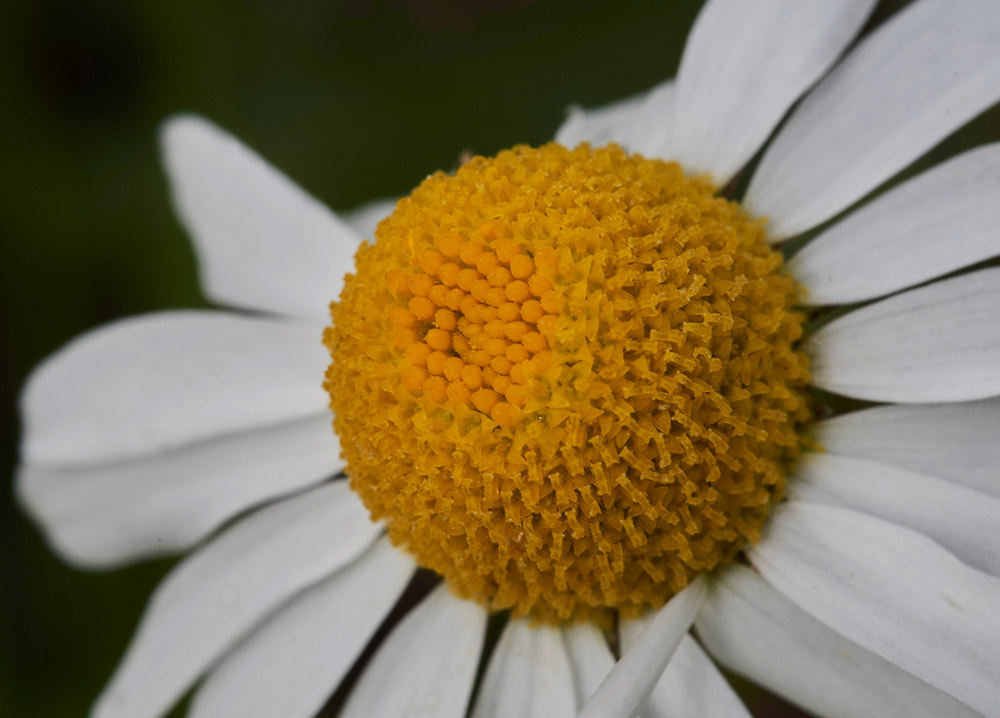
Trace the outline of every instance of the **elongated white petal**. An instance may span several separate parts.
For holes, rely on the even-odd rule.
[[[754,215],[770,217],[769,234],[774,240],[792,236],[824,222],[870,192],[1000,98],[1000,5],[992,0],[920,0],[901,11],[861,42],[799,106],[764,156],[750,186],[744,203]]]
[[[1000,612],[1000,579],[970,568],[928,538],[910,530],[867,515],[839,507],[793,502],[777,507],[760,544],[748,550],[750,560],[770,584],[831,629],[990,717],[1000,715]]]
[[[820,443],[830,453],[861,457],[878,462],[940,477],[1000,497],[1000,477],[997,470],[1000,462],[1000,397],[980,401],[932,405],[888,405],[847,413],[819,423],[815,432]]]
[[[43,526],[54,549],[67,560],[82,567],[106,567],[189,548],[229,518],[250,506],[303,488],[340,472],[344,465],[338,456],[338,443],[332,431],[329,412],[316,417],[198,443],[153,456],[113,464],[65,469],[27,465],[18,470],[17,489],[22,502]]]
[[[631,718],[647,700],[694,619],[704,598],[707,580],[700,575],[659,610],[642,633],[638,636],[579,714],[579,718]]]
[[[731,670],[763,686],[816,715],[831,718],[969,718],[980,715],[955,699],[831,630],[784,597],[751,569],[736,565],[726,569],[712,582],[704,605],[695,623],[699,638],[715,658]]]
[[[749,718],[749,714],[736,694],[722,675],[690,635],[685,635],[642,709],[642,718],[671,718],[678,715],[687,718]],[[627,652],[641,633],[648,625],[652,617],[649,613],[638,620],[622,620],[619,629],[623,650]]]
[[[380,221],[389,216],[393,211],[398,200],[395,197],[370,201],[340,215],[341,219],[355,231],[359,237],[370,241],[374,239],[375,230]]]
[[[858,31],[875,4],[873,0],[842,0],[838,2],[788,2],[784,0],[711,0],[705,4],[688,37],[678,74],[673,131],[677,158],[688,171],[711,174],[718,185],[724,185],[757,151],[796,99],[828,69]]]
[[[161,132],[162,153],[177,213],[194,240],[199,260],[204,290],[209,297],[224,304],[327,322],[329,302],[337,298],[343,285],[343,275],[353,268],[353,257],[361,238],[335,215],[238,140],[201,117],[182,115],[166,121]]]
[[[195,694],[188,718],[310,718],[316,714],[347,672],[404,590],[415,568],[413,561],[382,538],[353,562],[283,606],[258,629],[233,649],[211,673]],[[406,657],[413,666],[425,660],[423,655],[412,654]],[[404,714],[374,712],[367,716]]]
[[[313,416],[324,411],[328,400],[321,386],[328,359],[318,328],[206,311],[176,311],[123,319],[78,338],[39,365],[28,381],[20,402],[25,426],[22,456],[25,463],[52,466],[108,462],[160,452],[183,444]]]
[[[869,299],[911,286],[1000,254],[1000,162],[1000,142],[967,152],[924,173],[862,207],[808,243],[789,263],[789,270],[808,291],[805,300],[814,305],[851,303]]]
[[[676,84],[673,79],[661,83],[645,94],[637,105],[628,121],[622,143],[629,151],[641,154],[647,157],[668,160],[674,160],[672,123],[676,96]]]
[[[573,674],[577,710],[581,709],[597,689],[614,665],[615,661],[604,635],[598,627],[592,623],[577,622],[561,629]]]
[[[424,718],[465,718],[485,635],[487,612],[477,603],[457,598],[443,582],[393,630],[362,674],[340,715],[344,718],[371,718],[375,716],[410,716]]]
[[[789,482],[789,492],[793,499],[844,506],[882,518],[917,531],[933,539],[972,567],[1000,577],[1000,499],[934,477],[857,458],[824,453],[808,455],[796,465],[794,480]]]
[[[596,147],[612,142],[624,143],[626,139],[636,111],[649,93],[643,93],[622,99],[602,106],[586,109],[574,106],[568,109],[566,118],[555,134],[554,140],[567,147],[572,148],[583,142],[587,142]]]
[[[952,402],[985,398],[1000,394],[1000,277],[1000,269],[992,268],[951,278],[895,296],[846,314],[819,330],[808,343],[807,349],[815,360],[812,368],[814,385],[840,394],[869,400],[907,403],[928,402]]]
[[[522,718],[573,718],[576,714],[576,703],[572,669],[559,628],[547,625],[532,626],[526,619],[512,618],[505,628],[491,658],[471,718],[506,718],[513,715]]]
[[[286,600],[352,561],[373,541],[379,529],[344,481],[336,481],[269,507],[232,526],[205,547],[187,558],[165,578],[151,599],[129,649],[93,710],[95,718],[142,718],[162,715],[212,663]]]

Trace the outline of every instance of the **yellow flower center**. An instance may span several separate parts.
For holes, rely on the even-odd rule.
[[[545,621],[596,617],[614,608],[628,615],[663,604],[697,573],[732,560],[758,532],[782,492],[787,465],[799,449],[801,424],[809,419],[806,357],[795,348],[804,317],[793,310],[798,286],[781,271],[781,256],[767,247],[762,226],[734,203],[716,196],[707,181],[686,178],[678,165],[627,154],[615,145],[597,149],[550,144],[537,149],[523,146],[429,177],[378,226],[375,243],[362,245],[324,338],[333,358],[325,380],[352,486],[398,546],[444,577],[453,591],[496,610],[509,608]]]

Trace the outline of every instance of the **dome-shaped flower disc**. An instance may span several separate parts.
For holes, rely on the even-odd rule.
[[[613,607],[629,615],[664,603],[697,573],[733,559],[757,534],[783,489],[786,466],[800,448],[800,426],[809,419],[806,357],[794,347],[802,332],[802,315],[793,310],[798,286],[781,271],[781,256],[766,246],[762,224],[676,165],[627,154],[616,146],[568,149],[551,143],[538,149],[519,147],[429,177],[378,226],[375,243],[361,247],[325,337],[333,359],[325,380],[352,486],[393,538],[424,566],[440,573],[457,594],[546,620],[591,617]]]

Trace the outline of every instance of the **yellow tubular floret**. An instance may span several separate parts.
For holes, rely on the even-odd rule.
[[[596,617],[614,608],[629,616],[665,602],[696,574],[734,559],[754,539],[783,488],[788,463],[799,451],[801,425],[809,419],[806,358],[794,347],[802,332],[802,316],[793,309],[798,287],[781,270],[781,256],[767,247],[762,226],[736,204],[714,196],[710,183],[686,178],[678,165],[627,154],[618,147],[568,149],[551,143],[540,148],[518,147],[492,158],[475,157],[452,175],[429,176],[377,229],[375,243],[362,245],[324,338],[333,360],[325,380],[351,483],[376,519],[384,519],[392,541],[445,578],[458,595],[548,621]]]

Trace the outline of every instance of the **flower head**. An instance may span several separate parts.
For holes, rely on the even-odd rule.
[[[310,716],[319,711],[422,564],[446,579],[392,630],[352,688],[343,712],[349,716],[466,715],[490,610],[512,609],[476,693],[473,716],[747,715],[709,656],[820,715],[1000,715],[1000,494],[996,480],[1000,420],[1000,268],[964,269],[998,255],[1000,145],[989,145],[956,157],[839,216],[1000,96],[1000,6],[991,0],[919,0],[873,31],[837,62],[873,6],[870,0],[811,2],[709,0],[690,34],[677,80],[600,111],[573,111],[553,144],[471,159],[452,174],[433,174],[406,199],[380,206],[378,230],[357,232],[230,137],[199,118],[173,118],[164,130],[164,155],[180,215],[196,240],[206,291],[222,303],[276,315],[244,317],[224,312],[178,312],[120,322],[75,341],[37,370],[24,393],[26,436],[19,489],[59,552],[78,563],[96,566],[193,546],[218,530],[171,573],[153,598],[130,650],[94,711],[101,718],[161,716],[198,680],[193,716]],[[815,84],[765,149],[739,205],[721,190],[761,147],[797,99]],[[878,405],[812,422],[811,387]],[[794,235],[804,245],[786,265],[773,246]],[[335,455],[329,406],[347,470]]]

